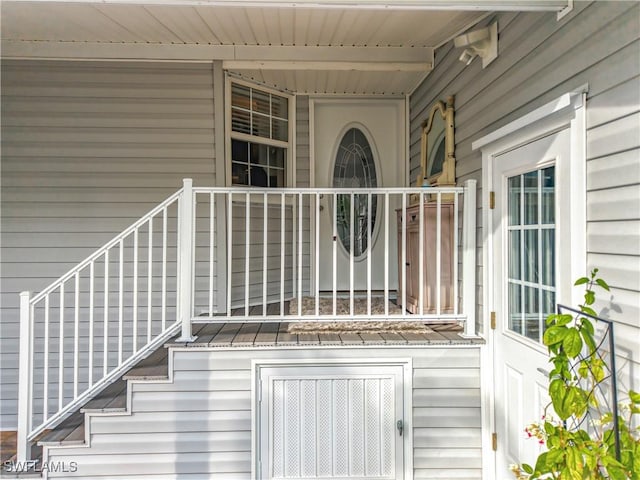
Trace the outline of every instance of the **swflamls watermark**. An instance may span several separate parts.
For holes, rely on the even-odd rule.
[[[58,461],[46,462],[41,462],[38,460],[31,460],[20,462],[13,460],[3,462],[3,470],[8,473],[25,473],[29,472],[38,473],[46,472],[67,473],[72,473],[78,471],[78,463],[73,461],[69,462]]]

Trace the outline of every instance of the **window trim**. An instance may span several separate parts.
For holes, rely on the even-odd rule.
[[[234,139],[283,148],[286,150],[285,163],[285,184],[281,187],[285,188],[295,186],[296,157],[295,152],[295,125],[296,121],[295,110],[296,96],[288,93],[234,77],[225,72],[225,87],[224,94],[225,116],[224,128],[225,142],[225,183],[228,187],[249,188],[260,188],[249,185],[233,185],[232,180],[232,154],[231,143]],[[253,89],[287,98],[288,102],[288,141],[275,140],[239,132],[231,132],[232,122],[231,95],[232,84],[242,85]]]

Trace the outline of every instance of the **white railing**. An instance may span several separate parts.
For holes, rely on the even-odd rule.
[[[183,316],[183,337],[189,337],[192,322],[346,321],[380,319],[407,319],[429,321],[464,321],[468,334],[475,334],[475,181],[467,181],[463,187],[422,189],[412,188],[333,189],[194,188],[192,267],[192,310]],[[348,245],[365,244],[366,254],[360,256]],[[407,291],[414,283],[425,286],[410,295]],[[415,253],[406,251],[408,242]],[[413,256],[412,266],[408,264],[408,256]],[[415,217],[411,224],[408,211]],[[413,275],[414,282],[406,280]]]
[[[89,398],[180,330],[179,341],[192,342],[192,323],[204,322],[340,321],[397,319],[464,322],[466,335],[475,336],[476,193],[473,179],[458,188],[286,189],[228,188],[193,188],[191,179],[185,179],[183,188],[33,298],[28,291],[21,293],[18,434],[18,461],[27,460],[33,439],[81,406]],[[424,287],[408,292],[415,285]]]
[[[184,206],[183,194],[180,190],[93,254],[32,298],[28,291],[20,294],[20,366],[17,457],[20,462],[30,457],[30,445],[37,436],[75,410],[93,395],[155,349],[178,331],[176,283],[180,266],[178,228],[179,208]]]

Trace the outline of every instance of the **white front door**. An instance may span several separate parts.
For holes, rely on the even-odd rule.
[[[391,99],[316,99],[312,101],[313,120],[312,127],[315,186],[335,188],[398,187],[405,186],[405,175],[406,153],[404,100]],[[319,291],[332,291],[335,279],[337,291],[350,288],[350,270],[352,262],[355,290],[364,290],[367,285],[367,257],[371,256],[372,282],[371,289],[378,290],[384,288],[384,276],[382,272],[385,255],[384,228],[384,204],[382,196],[372,197],[371,208],[365,195],[345,196],[322,195],[319,225]],[[395,259],[397,242],[394,225],[389,225],[389,243],[386,250],[391,259]],[[397,273],[395,268],[389,268],[389,289],[395,289],[397,284]],[[389,221],[396,219],[394,209],[398,207],[399,198],[391,198]],[[351,222],[351,213],[352,202],[354,215]],[[336,257],[334,269],[334,246]]]
[[[403,446],[405,438],[403,408],[404,386],[402,365],[341,365],[303,365],[260,367],[258,415],[259,419],[259,436],[257,477],[263,479],[293,478],[298,479],[404,479]]]
[[[493,341],[494,353],[495,417],[497,438],[496,479],[513,479],[508,465],[525,463],[534,464],[541,447],[535,439],[527,439],[524,430],[528,424],[540,421],[545,406],[548,402],[547,389],[547,373],[550,369],[547,350],[542,343],[546,315],[555,312],[555,304],[567,295],[562,286],[570,285],[564,266],[570,255],[570,244],[563,234],[564,205],[568,205],[567,190],[562,188],[567,180],[567,160],[570,154],[570,130],[566,129],[493,157],[491,182],[495,193],[495,208],[492,213],[493,257],[492,268],[493,302],[497,323]]]

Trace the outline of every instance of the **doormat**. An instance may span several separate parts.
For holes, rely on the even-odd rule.
[[[315,315],[315,297],[306,296],[302,298],[301,307],[301,314],[311,316]],[[333,315],[333,297],[319,297],[319,315]],[[371,297],[371,315],[381,315],[385,314],[385,305],[383,297]],[[349,298],[336,298],[336,315],[350,315],[350,302]],[[354,298],[354,315],[365,315],[368,313],[367,308],[367,298]],[[402,308],[392,302],[388,302],[388,312],[392,315],[402,315]],[[295,298],[290,301],[289,308],[289,315],[298,315],[298,299]]]
[[[433,331],[423,323],[416,321],[352,321],[350,322],[291,322],[288,326],[288,333],[313,333],[317,334],[324,333],[429,333]],[[315,297],[303,297],[301,304],[301,315],[315,316]],[[333,315],[333,297],[319,297],[319,315]],[[385,303],[383,297],[371,297],[371,315],[385,315]],[[336,315],[350,315],[350,298],[336,298]],[[367,315],[368,311],[367,298],[354,298],[354,315]],[[402,315],[402,309],[396,304],[389,302],[387,311],[392,315]],[[298,315],[298,301],[294,297],[289,304],[289,315]]]
[[[360,321],[356,322],[293,322],[289,323],[287,331],[292,334],[340,334],[353,333],[357,334],[394,333],[432,333],[433,331],[423,323],[412,321],[377,321],[373,322],[365,321]]]

